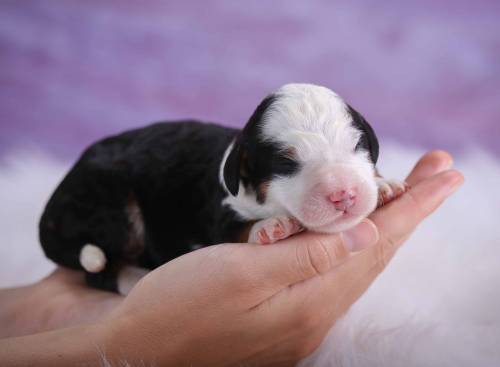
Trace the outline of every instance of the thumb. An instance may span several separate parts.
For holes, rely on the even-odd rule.
[[[377,228],[370,220],[365,219],[355,227],[345,232],[338,234],[321,234],[310,232],[301,233],[270,246],[261,246],[249,245],[240,255],[252,260],[251,265],[255,269],[246,273],[254,277],[252,284],[265,284],[265,287],[258,287],[274,293],[293,284],[327,272],[336,266],[349,256],[351,252],[358,251],[376,244],[379,237]]]

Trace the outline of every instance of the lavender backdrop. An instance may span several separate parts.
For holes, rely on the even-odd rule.
[[[216,121],[233,126],[242,126],[260,99],[267,93],[289,81],[306,81],[329,86],[347,99],[372,122],[382,139],[393,138],[405,143],[429,148],[444,147],[458,153],[470,144],[479,144],[500,156],[500,1],[386,1],[187,1],[37,1],[1,0],[0,5],[0,155],[24,146],[38,146],[66,160],[74,159],[85,146],[99,137],[156,120],[193,117]]]

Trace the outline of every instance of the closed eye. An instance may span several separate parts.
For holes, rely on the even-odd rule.
[[[290,176],[298,172],[300,165],[295,159],[293,159],[287,155],[280,155],[273,157],[272,165],[272,170],[275,175],[284,176]]]

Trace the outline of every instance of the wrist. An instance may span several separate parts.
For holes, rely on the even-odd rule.
[[[78,364],[94,366],[92,365],[102,365],[102,355],[100,346],[103,344],[103,335],[98,326],[94,325],[85,325],[87,326],[74,327],[25,336],[12,338],[7,338],[0,340],[0,358],[3,366],[30,366],[36,361],[37,366],[74,365]]]
[[[158,321],[151,323],[143,320],[139,320],[135,315],[130,316],[128,315],[124,317],[111,318],[98,325],[97,335],[97,339],[100,343],[101,350],[106,362],[112,366],[121,365],[125,362],[129,365],[181,365],[183,360],[182,356],[183,352],[177,337],[168,337],[168,331],[152,325],[157,325]]]

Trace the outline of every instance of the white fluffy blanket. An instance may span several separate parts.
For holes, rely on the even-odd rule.
[[[500,366],[500,194],[500,163],[491,156],[479,150],[471,149],[468,153],[456,158],[456,165],[465,175],[466,183],[450,200],[420,227],[370,289],[332,329],[322,345],[311,357],[302,362],[301,366],[408,366]],[[37,280],[52,269],[53,265],[44,258],[37,241],[37,221],[46,200],[69,166],[38,152],[12,154],[0,167],[0,229],[3,240],[0,246],[0,287],[18,285]],[[385,144],[381,157],[381,171],[386,177],[403,178],[422,152],[395,145]]]

